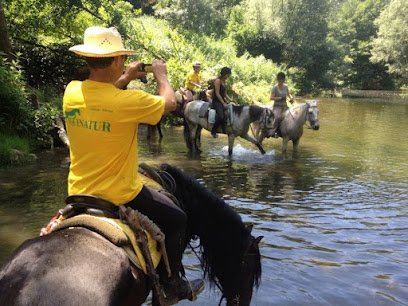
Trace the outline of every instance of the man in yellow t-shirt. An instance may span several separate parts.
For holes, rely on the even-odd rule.
[[[140,90],[123,90],[131,80],[144,77],[146,73],[141,71],[142,63],[137,61],[129,64],[125,70],[124,64],[127,57],[136,51],[125,49],[120,35],[115,28],[91,27],[85,30],[84,44],[71,47],[70,51],[84,57],[90,70],[89,78],[84,81],[72,81],[67,85],[63,100],[63,106],[70,145],[70,157],[71,161],[68,179],[68,195],[87,194],[99,197],[118,205],[126,205],[138,210],[158,224],[166,236],[165,242],[173,277],[164,279],[163,283],[166,293],[180,299],[192,298],[203,286],[202,280],[196,280],[190,283],[180,278],[181,264],[187,218],[184,212],[170,200],[158,192],[143,185],[138,173],[138,157],[137,132],[139,123],[156,124],[163,114],[174,110],[176,106],[174,92],[167,79],[167,71],[165,63],[159,60],[153,60],[152,68],[158,87],[158,95],[152,95]]]
[[[201,76],[200,74],[201,66],[199,62],[194,62],[193,65],[193,71],[188,74],[186,78],[185,85],[186,89],[190,91],[194,97],[196,91],[200,90],[202,85],[201,82]]]

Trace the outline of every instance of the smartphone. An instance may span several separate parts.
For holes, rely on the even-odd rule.
[[[147,73],[151,73],[153,72],[152,67],[152,65],[150,64],[143,64],[143,71]]]

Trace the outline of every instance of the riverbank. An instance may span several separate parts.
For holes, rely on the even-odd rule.
[[[4,166],[12,164],[24,164],[36,160],[37,158],[35,154],[31,153],[32,151],[29,140],[15,135],[5,134],[3,132],[0,136],[0,166]]]
[[[393,91],[371,90],[363,90],[349,89],[345,88],[347,89],[343,89],[339,92],[341,93],[341,97],[346,98],[372,98],[391,99],[395,99],[408,100],[408,90],[402,91]]]

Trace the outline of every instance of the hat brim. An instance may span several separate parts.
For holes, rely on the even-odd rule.
[[[77,45],[70,48],[69,47],[69,51],[73,52],[81,56],[90,57],[114,57],[122,55],[132,55],[136,54],[136,50],[129,50],[123,49],[108,53],[105,51],[98,49],[93,49],[88,46],[84,45]]]

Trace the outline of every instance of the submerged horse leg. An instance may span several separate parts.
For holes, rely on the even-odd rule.
[[[294,152],[298,152],[298,150],[300,139],[297,139],[292,141],[293,143],[293,150]]]
[[[228,134],[228,152],[229,156],[232,156],[233,151],[233,147],[235,138],[235,135],[233,134]]]
[[[283,137],[282,148],[282,153],[286,153],[287,151],[288,144],[289,138],[285,137]]]
[[[261,153],[261,154],[265,154],[265,151],[260,143],[256,140],[247,134],[243,135],[241,137],[257,146]]]
[[[189,125],[190,129],[191,148],[191,149],[193,153],[199,153],[198,142],[197,137],[198,125],[191,125],[193,124]]]
[[[197,126],[196,133],[196,147],[198,152],[201,153],[201,132],[202,128],[201,126]]]

